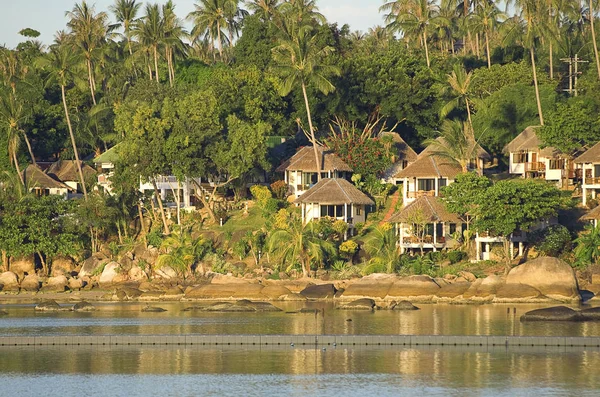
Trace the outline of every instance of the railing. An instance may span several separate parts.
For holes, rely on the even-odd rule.
[[[600,184],[600,177],[590,178],[586,177],[585,181],[585,185],[593,185]]]
[[[435,190],[424,191],[418,190],[420,191],[410,191],[407,193],[407,197],[410,198],[417,198],[426,196],[429,197],[435,197]]]
[[[541,162],[527,162],[529,163],[525,163],[525,171],[528,172],[543,172],[547,169],[545,163]]]
[[[404,236],[403,241],[404,244],[433,244],[434,240],[432,235],[427,235],[422,238],[422,239],[418,237],[414,236]],[[445,244],[446,240],[444,236],[437,236],[436,243],[437,244]]]

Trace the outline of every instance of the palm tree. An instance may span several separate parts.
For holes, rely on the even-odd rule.
[[[19,165],[17,156],[19,145],[19,136],[20,130],[19,126],[23,119],[23,108],[22,103],[18,103],[12,95],[4,93],[0,97],[0,126],[6,131],[8,147],[8,152],[10,160],[13,164],[22,184],[24,185],[24,180]]]
[[[195,10],[188,14],[187,19],[192,21],[194,25],[191,34],[194,39],[204,35],[209,37],[211,43],[217,42],[219,52],[220,60],[223,60],[223,30],[227,25],[227,21],[224,8],[227,0],[200,0],[198,4],[194,4]]]
[[[40,58],[38,64],[45,69],[49,74],[48,82],[56,82],[61,88],[62,101],[72,146],[78,170],[80,181],[85,198],[87,201],[87,191],[74,135],[66,100],[66,86],[73,82],[75,78],[75,68],[79,61],[78,55],[64,45],[56,45],[51,48],[46,57]]]
[[[474,24],[477,29],[483,32],[485,39],[486,53],[488,68],[491,68],[491,58],[489,41],[492,34],[501,20],[506,18],[505,14],[501,12],[493,1],[484,0],[476,5],[476,11],[474,20]]]
[[[281,0],[254,0],[246,2],[246,7],[251,11],[256,14],[258,14],[263,21],[270,21],[273,17],[277,11],[277,9],[280,4]]]
[[[298,28],[290,40],[280,40],[279,45],[272,49],[273,60],[283,79],[278,88],[280,95],[285,96],[289,94],[295,86],[301,86],[308,118],[310,138],[314,151],[318,177],[320,181],[320,162],[315,135],[306,88],[309,83],[319,91],[326,95],[335,90],[333,84],[326,77],[330,75],[341,75],[338,67],[323,62],[326,57],[333,53],[334,49],[329,46],[320,46],[317,35],[313,34],[312,27],[306,25]]]
[[[466,72],[465,68],[461,65],[455,65],[452,73],[448,74],[447,79],[449,86],[445,90],[450,92],[453,98],[440,110],[441,117],[446,117],[450,112],[459,107],[460,107],[463,101],[466,107],[469,124],[472,126],[471,114],[470,89],[473,73],[471,72]]]
[[[598,51],[598,47],[596,42],[596,38],[594,25],[595,15],[595,10],[594,5],[592,0],[589,0],[589,13],[590,27],[594,52],[598,75],[600,81],[600,57]]]
[[[159,53],[158,48],[162,41],[164,32],[160,9],[158,4],[147,4],[145,8],[145,13],[144,17],[137,21],[134,33],[143,47],[148,52],[154,63],[154,76],[156,81],[159,82],[158,61]],[[152,71],[150,64],[148,64],[150,72]],[[152,77],[152,73],[150,73],[151,79]]]
[[[240,0],[229,0],[225,2],[224,7],[225,16],[227,23],[228,36],[229,40],[229,45],[233,46],[234,36],[239,36],[241,28],[241,23],[244,17],[248,16],[248,11],[240,8],[239,4]]]
[[[477,164],[478,172],[483,173],[480,168],[478,159],[482,150],[475,137],[472,126],[468,123],[456,120],[445,120],[442,125],[440,131],[440,136],[436,139],[430,140],[426,140],[425,144],[431,147],[430,155],[443,157],[453,163],[459,164],[463,173],[468,172],[469,165],[473,163]]]
[[[577,245],[575,251],[576,263],[584,265],[594,264],[597,263],[600,258],[600,227],[590,224],[585,227],[585,233],[582,233],[575,241]]]
[[[288,264],[286,271],[292,269],[295,265],[300,264],[302,268],[303,276],[308,278],[311,263],[322,263],[329,257],[335,255],[335,247],[330,241],[324,240],[318,235],[316,222],[310,222],[304,226],[299,216],[295,215],[290,220],[288,224],[288,228],[276,230],[270,234],[267,245],[270,253],[274,254],[278,257],[282,264]]]
[[[98,49],[104,42],[109,29],[107,24],[108,18],[107,13],[103,12],[95,13],[94,6],[89,7],[85,0],[80,4],[76,4],[71,11],[66,12],[66,15],[69,19],[67,26],[71,29],[73,45],[81,51],[85,58],[88,74],[88,81],[92,98],[93,104],[96,105],[95,93],[96,89],[96,85],[93,67],[93,59]]]
[[[157,258],[156,265],[157,269],[168,265],[185,279],[187,273],[192,273],[192,267],[208,253],[210,246],[207,241],[204,240],[202,236],[195,238],[193,237],[191,228],[187,227],[176,227],[169,236],[162,241],[161,246],[162,254]]]
[[[387,223],[383,223],[375,227],[370,239],[365,242],[365,249],[371,257],[366,266],[362,270],[363,274],[367,274],[375,272],[380,272],[393,273],[397,270],[400,263],[400,257],[396,239],[394,235],[394,231],[391,224]]]
[[[177,49],[182,50],[183,46],[182,37],[187,34],[180,19],[176,15],[174,11],[175,6],[172,0],[170,0],[162,7],[163,21],[163,42],[165,49],[165,56],[168,68],[170,85],[173,86],[175,77],[174,60],[174,51]]]
[[[128,50],[131,57],[133,54],[131,40],[133,36],[133,28],[137,21],[137,15],[142,4],[137,2],[137,0],[116,0],[116,3],[109,8],[114,15],[117,22],[117,26],[122,27],[124,31],[124,36],[127,40]]]

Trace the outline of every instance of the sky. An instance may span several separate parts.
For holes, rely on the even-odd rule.
[[[38,39],[45,44],[51,44],[57,31],[66,28],[66,22],[65,11],[71,10],[76,0],[0,0],[0,44],[13,49],[19,43],[25,39],[17,33],[24,28],[33,28],[42,34]],[[378,11],[379,6],[383,3],[383,0],[317,0],[317,5],[330,23],[336,22],[340,25],[347,24],[354,30],[366,31],[371,27],[383,24],[382,15]],[[174,0],[176,5],[176,13],[183,19],[188,13],[194,9],[194,0]],[[87,0],[91,4],[95,4],[96,11],[102,10],[107,11],[113,0]],[[149,2],[163,3],[163,0],[153,0]]]

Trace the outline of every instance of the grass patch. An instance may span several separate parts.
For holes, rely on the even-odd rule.
[[[206,230],[211,230],[216,232],[229,233],[251,230],[253,231],[258,230],[263,227],[266,221],[262,215],[262,210],[256,206],[251,206],[249,209],[247,214],[245,214],[243,209],[230,212],[230,215],[226,222],[221,226],[217,223],[207,227]]]

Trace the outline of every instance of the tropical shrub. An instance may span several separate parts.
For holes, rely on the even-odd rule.
[[[465,251],[449,251],[447,254],[448,259],[452,265],[460,262],[464,260],[468,257],[468,255]]]
[[[560,256],[564,252],[570,251],[572,248],[572,237],[569,231],[565,226],[559,225],[553,225],[533,235],[534,247],[539,251],[540,255],[556,257]]]
[[[284,180],[280,180],[273,182],[270,186],[272,191],[277,199],[282,200],[287,196],[288,190],[288,186],[285,182]]]

